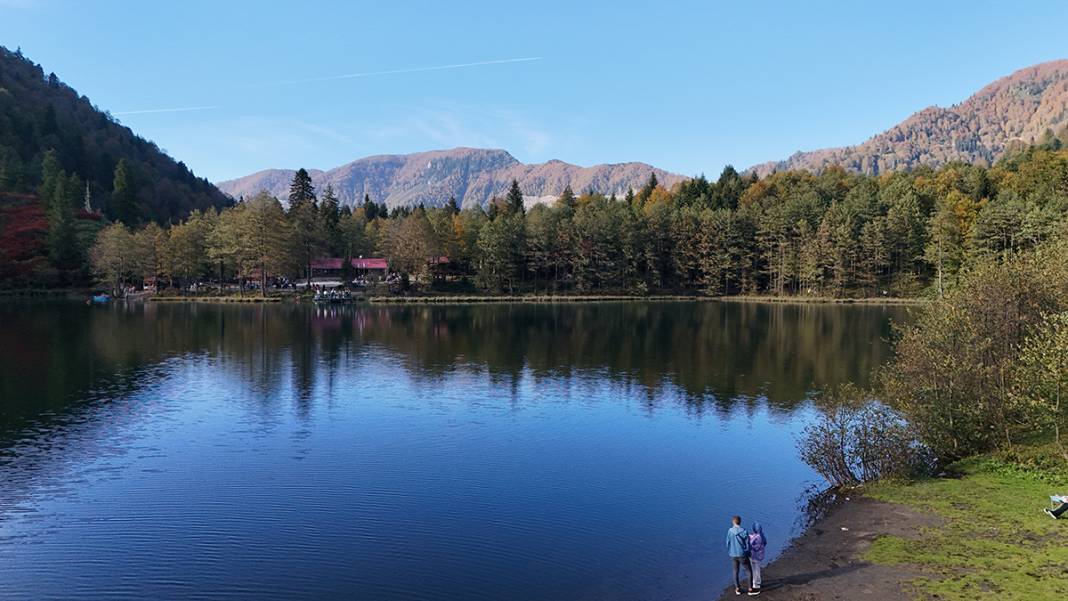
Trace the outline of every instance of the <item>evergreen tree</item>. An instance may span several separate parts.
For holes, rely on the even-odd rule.
[[[299,168],[295,174],[291,183],[288,200],[291,210],[295,205],[306,204],[314,204],[316,200],[315,190],[310,176],[304,168]]]
[[[513,214],[523,214],[525,211],[523,196],[517,180],[513,179],[508,193],[506,197],[506,201],[509,212]]]
[[[128,225],[135,225],[139,220],[139,213],[136,200],[133,177],[126,159],[120,159],[116,165],[113,177],[113,185],[111,201],[112,214],[115,219]]]
[[[444,208],[447,214],[452,215],[458,214],[460,212],[460,208],[454,195],[450,197],[448,201]]]
[[[569,209],[574,210],[577,204],[577,200],[570,184],[568,184],[559,198],[558,197],[557,203],[562,206],[568,207]]]
[[[62,172],[53,187],[52,198],[48,206],[48,216],[49,226],[48,239],[49,257],[53,266],[62,273],[80,268],[74,229],[73,216],[67,204],[69,182]]]
[[[332,256],[336,256],[342,252],[342,248],[339,224],[341,213],[338,200],[331,185],[328,184],[325,188],[319,204],[320,220],[320,225],[322,229],[322,238],[326,248]]]
[[[385,217],[382,211],[380,211],[378,206],[371,200],[369,194],[365,194],[362,206],[364,210],[366,219],[370,222],[379,217]]]
[[[319,258],[327,244],[324,234],[323,216],[316,204],[316,200],[310,178],[304,169],[299,169],[295,175],[290,187],[289,209],[287,214],[292,241],[294,245],[292,253],[299,261],[309,289],[312,284],[312,261]]]
[[[41,177],[41,183],[38,189],[39,197],[47,203],[51,202],[54,196],[54,191],[60,177],[64,177],[62,168],[59,162],[55,149],[49,149],[43,156],[41,168],[42,172]]]
[[[640,204],[644,204],[648,201],[654,190],[656,190],[659,184],[655,172],[652,172],[647,182],[639,192],[637,196],[637,199]]]
[[[489,221],[482,227],[477,244],[482,259],[478,271],[478,284],[484,289],[495,292],[505,291],[514,293],[521,268],[521,262],[525,250],[522,214],[503,215]]]

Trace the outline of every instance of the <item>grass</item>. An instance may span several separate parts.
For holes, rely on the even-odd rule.
[[[997,455],[970,459],[951,466],[961,477],[931,479],[902,483],[878,483],[865,493],[879,500],[911,506],[925,513],[932,513],[944,520],[941,526],[922,529],[915,540],[886,535],[876,540],[866,553],[864,559],[881,564],[917,566],[924,575],[912,583],[919,598],[935,598],[952,601],[1064,599],[1068,594],[1068,519],[1055,521],[1042,512],[1050,494],[1068,494],[1068,477],[1062,464],[1050,469],[1038,469],[1017,464],[1016,457]],[[1042,455],[1054,452],[1048,447],[1032,448],[1031,454]]]

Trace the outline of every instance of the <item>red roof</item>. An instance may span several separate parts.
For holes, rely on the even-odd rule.
[[[382,258],[352,258],[352,266],[358,269],[377,269],[386,270],[388,267],[388,263],[386,259]]]

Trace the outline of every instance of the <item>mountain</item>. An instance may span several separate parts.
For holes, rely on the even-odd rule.
[[[463,207],[484,206],[495,196],[504,196],[513,179],[517,180],[529,204],[557,198],[568,184],[577,193],[590,189],[606,194],[624,195],[628,189],[640,189],[654,172],[661,184],[670,185],[687,178],[640,163],[611,164],[581,167],[556,160],[538,164],[523,164],[506,151],[497,149],[456,148],[403,155],[380,155],[363,158],[327,171],[308,170],[319,191],[331,184],[343,205],[359,204],[366,193],[376,202],[385,202],[390,208],[404,206],[442,206],[453,196]],[[264,190],[281,199],[286,199],[294,170],[272,169],[216,184],[220,189],[234,198],[248,197]]]
[[[783,161],[763,163],[749,169],[762,176],[772,172],[795,169],[818,171],[828,166],[839,165],[851,171],[875,174],[924,166],[934,167],[955,161],[989,165],[1013,147],[1037,142],[1068,126],[1068,60],[1058,60],[1021,69],[988,85],[962,103],[946,108],[934,106],[919,111],[901,123],[859,145],[797,153]]]
[[[65,84],[53,73],[46,75],[42,68],[15,51],[0,47],[0,193],[33,193],[41,182],[41,165],[45,152],[54,149],[61,168],[89,185],[93,207],[113,218],[120,216],[111,196],[116,167],[121,160],[125,161],[129,203],[122,208],[130,221],[151,220],[168,222],[182,218],[194,209],[225,206],[231,201],[205,179],[196,177],[184,164],[169,157],[154,144],[140,137]]]

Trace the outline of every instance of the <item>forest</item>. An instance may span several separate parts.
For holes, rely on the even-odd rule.
[[[78,176],[62,169],[54,151],[44,153],[37,195],[7,195],[0,213],[0,251],[6,254],[0,274],[6,288],[101,280],[137,283],[153,277],[180,287],[202,280],[236,280],[267,273],[301,279],[315,257],[384,256],[412,290],[433,286],[431,257],[448,256],[452,278],[487,292],[613,291],[634,294],[668,291],[714,294],[759,294],[849,297],[921,295],[945,290],[970,263],[1030,248],[1063,231],[1068,203],[1068,155],[1056,141],[1022,151],[989,168],[960,164],[873,177],[831,168],[820,174],[783,171],[758,180],[727,167],[715,182],[700,176],[667,189],[653,179],[641,189],[623,198],[566,190],[555,203],[524,207],[518,185],[484,209],[459,210],[453,199],[441,208],[388,209],[368,198],[357,208],[340,207],[330,188],[317,193],[304,170],[297,172],[287,204],[263,194],[223,209],[197,210],[168,226],[151,220],[133,228],[85,206],[85,191]],[[125,161],[118,161],[111,197],[126,195]]]
[[[448,257],[448,280],[491,293],[598,291],[645,294],[665,291],[715,295],[759,294],[849,297],[937,295],[953,286],[961,272],[985,259],[1008,257],[1065,233],[1068,208],[1068,155],[1056,138],[1008,157],[991,168],[961,164],[876,176],[859,175],[833,168],[818,174],[799,171],[776,173],[760,179],[726,168],[715,182],[699,176],[666,189],[653,178],[641,189],[617,199],[590,190],[577,194],[568,189],[553,203],[525,207],[518,184],[486,208],[460,210],[453,199],[440,208],[387,208],[368,198],[357,208],[340,207],[331,188],[316,192],[305,170],[297,171],[286,203],[262,193],[223,210],[198,211],[167,228],[151,222],[133,230],[118,222],[105,227],[85,255],[95,274],[105,281],[163,278],[179,287],[197,281],[284,275],[295,281],[307,276],[311,261],[320,257],[382,256],[389,260],[390,270],[404,277],[405,290],[426,290],[442,284],[435,257]],[[41,197],[50,193],[47,174]]]

